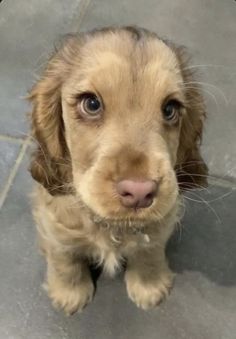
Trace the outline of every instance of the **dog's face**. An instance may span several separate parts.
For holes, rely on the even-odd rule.
[[[105,38],[101,36],[94,39],[81,48],[79,59],[79,67],[74,66],[70,76],[63,86],[62,93],[63,120],[65,124],[65,132],[67,144],[71,155],[73,174],[73,182],[77,192],[83,202],[93,211],[100,216],[107,219],[117,219],[155,216],[159,218],[167,213],[176,201],[178,190],[174,169],[179,141],[179,134],[184,103],[183,82],[178,62],[174,53],[160,40],[146,41],[145,45],[134,42],[128,34],[123,33],[116,36],[109,35]],[[157,186],[153,203],[147,208],[135,208],[124,206],[116,185],[123,180],[131,180],[137,182],[151,180],[155,182]]]
[[[188,89],[189,76],[183,68],[181,57],[155,35],[142,30],[128,29],[118,29],[98,32],[78,38],[72,37],[51,61],[44,76],[31,93],[31,98],[35,104],[33,115],[34,135],[41,145],[32,166],[32,175],[48,189],[51,194],[66,193],[66,187],[70,187],[83,203],[92,213],[110,222],[141,221],[161,219],[172,209],[176,202],[180,186],[199,184],[207,170],[201,159],[198,148],[198,142],[201,132],[204,113],[201,97],[196,89]]]

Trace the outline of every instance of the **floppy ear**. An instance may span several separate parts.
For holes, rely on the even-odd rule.
[[[194,78],[193,73],[188,66],[188,58],[184,49],[182,48],[176,48],[175,50],[178,58],[185,86],[186,106],[186,114],[183,118],[182,123],[179,146],[177,155],[176,174],[180,189],[183,190],[201,187],[207,185],[207,179],[208,169],[200,153],[200,148],[202,137],[203,125],[206,115],[204,101],[199,87]]]
[[[28,99],[32,102],[33,108],[31,115],[32,135],[37,144],[37,148],[32,157],[30,169],[32,177],[46,188],[51,195],[62,194],[68,194],[71,190],[72,174],[70,156],[66,143],[64,133],[64,127],[62,115],[61,94],[61,87],[64,80],[69,69],[69,57],[73,50],[74,38],[69,37],[62,48],[51,58],[41,78],[32,89],[28,97]]]

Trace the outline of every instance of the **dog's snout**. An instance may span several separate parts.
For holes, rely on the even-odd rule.
[[[126,207],[133,208],[146,208],[152,205],[155,196],[157,192],[157,184],[154,180],[139,181],[127,180],[123,180],[117,183],[117,191],[120,197],[122,205]]]

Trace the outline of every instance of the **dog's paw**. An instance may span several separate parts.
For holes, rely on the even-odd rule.
[[[148,281],[148,279],[142,280],[139,275],[134,272],[129,272],[127,271],[125,276],[127,291],[129,298],[140,308],[146,310],[154,307],[158,305],[162,300],[168,296],[171,288],[173,284],[174,275],[171,271],[167,271],[160,273],[155,280]]]
[[[51,287],[48,285],[43,286],[46,289],[49,296],[55,309],[59,310],[63,310],[68,316],[73,314],[77,312],[81,312],[84,307],[90,302],[92,301],[94,293],[94,286],[91,280],[72,287],[68,285],[59,285]]]

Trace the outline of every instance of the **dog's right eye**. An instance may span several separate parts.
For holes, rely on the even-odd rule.
[[[103,106],[101,101],[95,94],[91,93],[87,93],[87,94],[82,95],[81,99],[80,97],[79,108],[80,114],[84,117],[91,119],[96,119],[100,117],[103,109]]]

